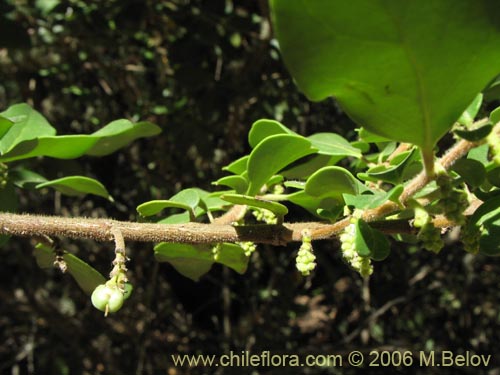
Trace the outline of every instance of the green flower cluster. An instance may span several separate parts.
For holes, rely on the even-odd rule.
[[[8,168],[6,164],[0,163],[0,190],[2,189],[6,186],[8,178]]]
[[[311,235],[308,229],[302,232],[302,244],[298,252],[296,259],[296,268],[305,276],[309,275],[311,271],[315,269],[316,265],[316,258],[314,254],[313,255],[313,250],[311,242]]]
[[[373,273],[373,267],[371,263],[371,259],[368,257],[364,257],[360,256],[356,250],[355,240],[356,236],[356,219],[352,219],[351,222],[344,230],[340,235],[339,238],[341,242],[341,247],[342,253],[344,258],[352,268],[358,272],[361,276],[366,277]]]
[[[261,221],[266,223],[267,224],[277,224],[278,220],[275,214],[271,211],[266,209],[259,208],[255,208],[251,210],[254,217],[255,217],[257,221]]]
[[[464,245],[464,250],[470,253],[475,254],[479,253],[479,245],[481,234],[481,228],[467,222],[462,226],[461,231],[461,240]]]
[[[442,210],[444,215],[450,220],[460,225],[465,222],[464,212],[468,205],[468,196],[465,190],[454,187],[451,178],[445,174],[441,174],[437,177],[436,182],[440,189],[441,197],[438,203],[438,207]]]
[[[245,256],[250,257],[256,249],[256,244],[252,242],[237,242],[237,246],[238,244],[244,251]]]
[[[417,239],[422,242],[422,247],[428,250],[438,254],[444,245],[443,239],[442,241],[440,230],[434,226],[432,222],[431,217],[424,207],[418,206],[414,207],[414,216],[413,227],[420,228],[417,235]]]

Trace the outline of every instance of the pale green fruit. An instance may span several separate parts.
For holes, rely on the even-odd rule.
[[[115,289],[114,291],[113,289],[109,299],[108,306],[108,310],[111,314],[117,311],[122,307],[124,300],[124,293],[119,290],[120,289]]]
[[[107,286],[104,284],[97,286],[96,288],[93,292],[91,298],[91,299],[93,306],[99,310],[104,312],[106,310],[106,306],[109,302],[112,289]]]
[[[133,289],[133,288],[132,284],[128,283],[125,283],[124,287],[124,291],[123,296],[125,300],[129,298],[132,293]]]

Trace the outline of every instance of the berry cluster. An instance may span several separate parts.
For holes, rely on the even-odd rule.
[[[305,276],[309,275],[312,270],[317,266],[315,262],[316,258],[314,254],[313,255],[313,250],[311,242],[311,234],[309,230],[304,230],[302,233],[302,244],[298,252],[296,259],[296,268]]]
[[[356,220],[358,219],[353,218],[350,223],[339,236],[341,243],[341,247],[342,253],[344,258],[352,268],[358,272],[361,276],[366,277],[373,273],[373,267],[371,263],[371,259],[368,257],[364,257],[360,256],[356,250],[355,237],[356,239]]]

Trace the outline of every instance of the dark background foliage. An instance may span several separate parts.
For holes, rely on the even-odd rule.
[[[315,243],[319,266],[311,278],[302,278],[294,268],[295,247],[281,248],[261,246],[253,256],[247,273],[242,276],[217,266],[197,284],[184,278],[168,265],[154,263],[151,244],[130,244],[130,277],[136,289],[121,311],[105,319],[69,277],[37,268],[29,240],[13,239],[0,250],[0,372],[7,374],[89,374],[308,373],[355,373],[357,369],[341,368],[288,369],[212,368],[174,368],[169,354],[222,354],[232,350],[271,351],[275,354],[344,354],[352,350],[406,350],[417,351],[444,350],[495,355],[500,338],[498,303],[499,262],[494,258],[468,256],[450,236],[447,247],[438,256],[394,243],[391,257],[377,265],[368,286],[342,262],[337,242]],[[111,217],[123,220],[138,220],[134,207],[150,199],[167,198],[182,188],[194,186],[212,190],[211,182],[222,176],[221,167],[248,151],[246,136],[251,124],[259,118],[275,118],[302,134],[331,130],[352,139],[354,126],[331,101],[310,103],[299,93],[282,64],[269,22],[267,1],[241,0],[102,1],[8,0],[0,5],[0,109],[24,100],[40,111],[64,134],[92,132],[116,118],[145,119],[162,126],[162,135],[139,141],[117,153],[103,158],[83,158],[75,161],[35,160],[29,166],[49,177],[76,174],[93,176],[105,184],[115,199],[114,205],[97,197],[69,198],[51,192],[19,192],[21,211],[73,216]],[[112,259],[112,245],[60,239],[61,246],[80,255],[106,275]],[[440,373],[497,373],[498,359],[493,356],[489,369],[444,368]],[[289,221],[305,220],[303,213],[292,211]],[[409,372],[394,368],[383,372]],[[424,367],[414,373],[429,373]]]

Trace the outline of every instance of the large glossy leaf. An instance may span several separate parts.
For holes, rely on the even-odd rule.
[[[302,157],[316,152],[317,150],[311,146],[311,142],[305,138],[300,136],[289,134],[279,134],[268,137],[258,144],[252,151],[248,160],[248,178],[250,182],[247,195],[254,195],[258,193],[264,184],[274,175],[289,164]]]
[[[17,104],[12,106],[0,114],[2,117],[7,119],[14,123],[7,131],[0,140],[0,155],[2,155],[9,151],[21,142],[34,139],[41,136],[48,136],[55,135],[56,131],[41,114],[26,104]]]
[[[475,97],[500,70],[500,29],[496,15],[500,13],[500,3],[496,0],[435,0],[431,1],[411,0],[352,0],[271,0],[272,16],[277,37],[284,60],[299,86],[311,100],[321,100],[332,95],[355,121],[373,132],[391,139],[413,143],[422,147],[425,153],[429,153],[438,139],[449,129]]]
[[[88,194],[93,194],[112,200],[112,198],[104,186],[98,180],[83,176],[69,176],[58,179],[49,181],[36,185],[37,189],[48,187],[54,188],[64,194],[72,196],[76,196]]]

